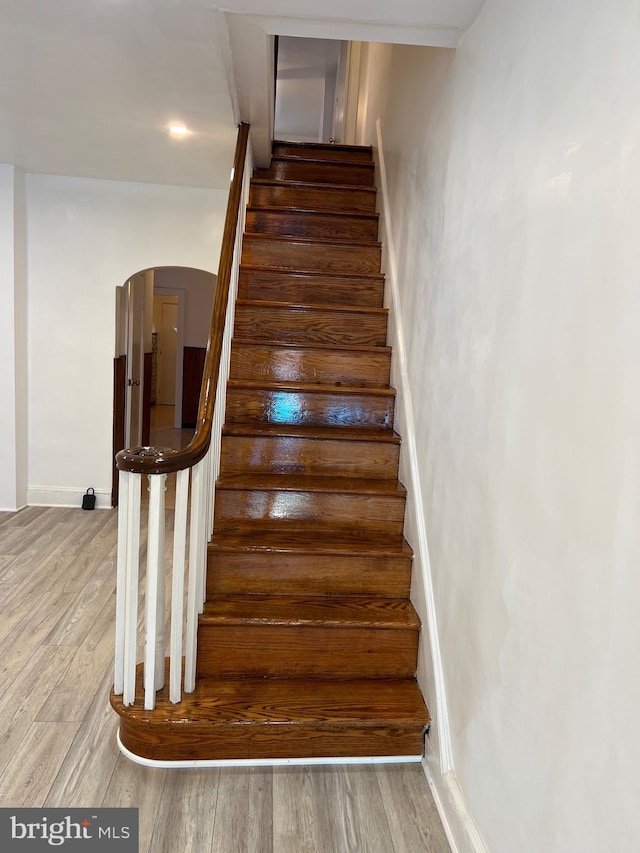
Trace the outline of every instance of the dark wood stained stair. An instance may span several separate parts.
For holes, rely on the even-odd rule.
[[[412,552],[403,535],[406,491],[398,479],[400,437],[393,430],[395,391],[390,386],[390,361],[375,208],[374,169],[371,148],[274,142],[272,165],[253,176],[247,213],[215,507],[214,534],[208,552],[207,601],[199,623],[197,690],[172,706],[165,689],[158,693],[156,709],[126,708],[112,700],[121,717],[120,737],[125,747],[147,760],[234,760],[421,756],[429,717],[415,679],[420,622],[409,600]]]

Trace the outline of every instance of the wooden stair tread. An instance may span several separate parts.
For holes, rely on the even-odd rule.
[[[284,270],[279,267],[259,266],[243,263],[239,266],[241,272],[264,274],[268,273],[290,279],[295,277],[317,279],[363,281],[371,281],[379,282],[384,280],[384,274],[380,273],[341,273],[325,272],[312,270],[308,271]]]
[[[380,597],[348,596],[330,596],[257,595],[253,594],[241,595],[211,595],[200,618],[200,626],[223,624],[339,627],[361,627],[381,629],[419,629],[420,621],[409,599],[391,599]]]
[[[263,186],[288,186],[302,189],[325,190],[329,192],[333,190],[345,190],[352,191],[355,189],[359,192],[366,192],[375,195],[376,191],[375,187],[363,186],[354,186],[350,184],[310,182],[306,181],[287,179],[286,180],[267,177],[254,177],[251,181],[252,184]]]
[[[299,393],[316,393],[354,395],[363,396],[361,395],[388,397],[395,397],[395,389],[384,387],[368,387],[328,384],[319,384],[292,382],[273,382],[257,380],[239,380],[229,379],[227,385],[228,389],[240,389],[255,390],[266,389],[270,391],[277,391]]]
[[[320,157],[314,157],[294,155],[280,153],[272,156],[271,164],[282,162],[294,162],[298,164],[306,164],[312,166],[321,165],[342,166],[350,168],[363,168],[372,171],[375,167],[374,163],[370,162],[344,159],[327,159]]]
[[[227,531],[215,531],[210,544],[211,550],[253,551],[257,553],[271,552],[284,553],[313,553],[347,555],[395,556],[399,555],[412,556],[412,549],[403,537],[378,534],[374,537],[368,536],[348,535],[343,532],[327,535],[326,533],[318,534],[310,530],[298,531],[264,528],[259,531],[247,531],[240,534]]]
[[[331,151],[329,152],[337,151],[354,154],[365,154],[370,157],[372,162],[373,154],[373,147],[371,146],[332,142],[318,142],[290,141],[282,139],[274,139],[272,143],[273,147],[285,147],[289,149],[306,148],[319,151]]]
[[[339,210],[321,210],[311,207],[292,206],[282,205],[269,205],[251,204],[246,207],[247,212],[265,213],[272,213],[281,216],[299,215],[302,216],[330,216],[339,219],[353,219],[378,220],[380,215],[376,212],[351,212]],[[277,184],[281,185],[283,181],[278,181]]]
[[[271,437],[277,436],[299,438],[313,440],[381,442],[392,444],[400,444],[401,440],[398,434],[390,430],[358,428],[322,427],[299,425],[248,423],[232,423],[224,425],[222,435],[229,436]]]
[[[295,312],[299,312],[308,311],[313,312],[325,310],[334,313],[350,313],[365,316],[370,315],[386,317],[389,312],[387,308],[381,308],[365,306],[354,306],[335,303],[323,303],[301,304],[283,301],[265,300],[254,300],[237,298],[236,305],[242,307],[247,307],[279,309]]]
[[[264,491],[305,491],[330,494],[379,495],[406,496],[406,488],[397,480],[329,476],[321,475],[308,475],[293,473],[260,474],[241,473],[237,474],[222,474],[215,485],[217,490],[234,489],[246,489]]]
[[[244,232],[243,239],[248,242],[252,240],[259,240],[269,242],[291,244],[319,246],[328,249],[332,246],[342,248],[349,246],[355,249],[362,247],[366,249],[377,248],[381,248],[381,242],[372,240],[368,241],[362,240],[355,240],[348,238],[342,240],[334,238],[310,237],[304,237],[251,232]],[[267,267],[257,267],[264,271]],[[361,275],[353,273],[352,275]]]
[[[234,337],[231,345],[282,348],[301,350],[326,350],[327,352],[344,351],[348,352],[368,354],[378,354],[382,352],[391,352],[391,347],[384,345],[371,345],[344,343],[336,344],[329,344],[321,342],[290,341],[286,340]]]
[[[144,724],[174,722],[182,726],[232,726],[245,727],[251,723],[294,726],[310,725],[331,728],[346,726],[378,727],[382,724],[397,727],[420,725],[425,728],[431,720],[415,681],[408,679],[369,680],[262,679],[198,679],[194,693],[183,695],[181,704],[171,704],[167,686],[156,694],[156,708],[151,712],[139,706],[126,708],[119,697],[111,697],[112,705],[117,706],[120,713]],[[138,674],[138,693],[143,693],[142,675]]]

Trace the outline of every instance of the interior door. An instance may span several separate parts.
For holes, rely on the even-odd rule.
[[[158,378],[157,403],[164,405],[175,405],[176,399],[176,366],[178,323],[178,302],[177,297],[169,297],[162,296],[154,298],[158,301],[160,317],[158,331]]]

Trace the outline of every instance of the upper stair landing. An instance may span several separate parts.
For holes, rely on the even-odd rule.
[[[375,168],[371,149],[319,144],[275,143],[273,156],[269,168],[256,170],[254,178],[284,181],[304,181],[310,183],[323,183],[373,188]]]
[[[272,149],[274,157],[285,156],[292,158],[297,157],[303,159],[318,159],[335,161],[335,160],[352,162],[373,163],[373,149],[369,146],[356,146],[338,143],[317,143],[291,142],[275,140]]]

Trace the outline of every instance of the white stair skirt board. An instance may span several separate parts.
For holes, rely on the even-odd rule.
[[[234,767],[305,765],[363,764],[418,763],[422,761],[423,755],[394,756],[350,757],[294,758],[267,759],[187,760],[166,761],[143,758],[128,750],[121,742],[119,731],[116,736],[118,746],[122,754],[133,762],[143,766],[168,769],[193,768]]]
[[[430,564],[426,524],[422,509],[422,490],[416,444],[416,435],[411,392],[408,379],[407,358],[404,332],[401,321],[399,288],[397,270],[397,256],[392,235],[390,205],[381,128],[379,118],[376,123],[377,145],[375,152],[379,192],[381,201],[380,218],[380,229],[387,254],[387,263],[384,272],[390,299],[389,323],[395,337],[392,356],[397,372],[396,385],[398,392],[396,406],[401,407],[404,422],[401,453],[406,452],[410,481],[407,485],[407,510],[412,512],[416,521],[416,541],[411,543],[414,549],[413,572],[420,573],[424,587],[426,616],[418,611],[423,617],[422,631],[427,632],[435,691],[435,707],[430,708],[433,717],[432,726],[436,729],[441,773],[445,774],[453,769],[453,762],[450,729],[447,706],[443,664],[438,633],[436,608]],[[423,693],[427,693],[422,684]]]

